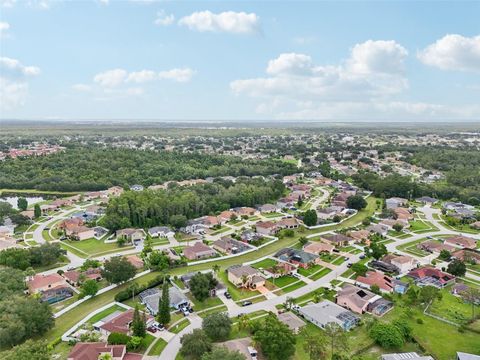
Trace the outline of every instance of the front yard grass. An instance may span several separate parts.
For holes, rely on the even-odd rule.
[[[193,307],[196,312],[203,310],[223,304],[223,303],[220,298],[216,297],[210,297],[206,299],[202,302],[198,300],[190,293],[187,296],[193,304]]]
[[[101,320],[111,314],[112,314],[117,311],[124,312],[126,311],[126,309],[116,304],[114,304],[114,305],[91,317],[88,321],[88,323],[93,324]]]
[[[165,347],[166,347],[167,343],[166,341],[161,338],[157,338],[157,339],[154,344],[150,350],[147,355],[150,356],[159,356],[162,352]]]
[[[236,287],[228,281],[227,273],[224,271],[220,271],[217,275],[220,279],[223,284],[227,287],[228,291],[231,295],[233,300],[236,301],[248,298],[254,296],[259,295],[259,292],[255,290],[250,290]]]
[[[186,327],[190,324],[190,322],[188,318],[183,318],[185,319],[181,320],[175,325],[167,329],[171,332],[177,334]]]

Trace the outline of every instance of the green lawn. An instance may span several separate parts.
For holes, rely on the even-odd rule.
[[[423,238],[415,241],[408,242],[399,246],[398,245],[398,249],[421,257],[429,255],[429,253],[420,249],[417,248],[417,245],[423,242],[431,240],[427,238]]]
[[[143,339],[141,344],[139,348],[135,350],[135,352],[143,354],[148,348],[155,340],[156,338],[152,335],[147,333]]]
[[[314,280],[314,281],[319,279],[331,272],[332,270],[328,268],[325,268],[310,276],[310,279]]]
[[[82,258],[83,257],[88,256],[98,256],[113,252],[128,250],[135,248],[133,246],[129,246],[119,247],[116,242],[112,243],[105,243],[104,241],[95,239],[96,238],[92,238],[80,241],[65,240],[61,243],[67,245],[66,249],[73,249],[74,253],[76,249],[79,254],[83,254]]]
[[[282,288],[278,291],[274,292],[278,295],[291,292],[300,288],[307,284],[299,279],[298,281]]]
[[[202,318],[204,318],[212,314],[222,312],[226,312],[228,309],[226,305],[222,305],[215,308],[213,308],[203,311],[197,314]]]
[[[194,296],[189,293],[188,298],[192,301],[194,310],[198,312],[199,311],[223,304],[223,303],[220,298],[216,297],[210,297],[206,299],[202,302],[198,301]]]
[[[462,299],[455,296],[450,293],[449,288],[442,290],[442,299],[433,302],[432,306],[428,310],[428,312],[459,324],[463,324],[464,323],[471,318],[471,305],[465,303]]]
[[[316,264],[310,266],[306,269],[302,268],[298,268],[297,272],[301,275],[308,277],[320,270],[322,269],[322,266]]]
[[[93,324],[101,320],[111,314],[117,311],[123,312],[127,310],[126,309],[116,304],[112,306],[93,316],[88,320],[88,323]]]
[[[278,263],[277,261],[269,258],[257,262],[250,265],[251,266],[254,268],[259,269],[259,268],[268,269],[274,266]]]
[[[269,279],[269,281],[279,288],[282,288],[295,282],[299,280],[298,279],[292,276],[287,275],[274,279]]]
[[[283,214],[276,212],[272,212],[274,213],[262,213],[261,215],[266,218],[275,218],[283,216]]]
[[[410,227],[409,229],[413,232],[415,232],[421,230],[426,230],[431,228],[426,222],[419,220],[412,220],[414,221],[410,221]],[[428,223],[428,224],[432,225],[429,223]]]
[[[188,319],[189,318],[185,318],[172,327],[168,328],[169,331],[173,333],[177,334],[191,323],[190,322]]]
[[[209,235],[217,235],[228,231],[232,229],[231,228],[226,226],[222,226],[221,228],[214,231]]]
[[[157,338],[157,339],[154,344],[150,350],[147,355],[150,356],[159,356],[162,352],[165,347],[166,347],[167,343],[166,341],[161,338]]]

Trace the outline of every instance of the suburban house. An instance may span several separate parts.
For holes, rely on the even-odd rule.
[[[335,246],[345,246],[353,244],[355,241],[354,239],[345,235],[341,234],[333,233],[335,234],[329,234],[321,235],[321,239]]]
[[[194,219],[188,221],[184,231],[188,234],[199,234],[204,233],[208,228],[209,230],[209,225],[207,225],[205,221],[205,217]]]
[[[134,254],[132,255],[125,256],[126,260],[131,264],[138,270],[143,268],[144,267],[144,263],[142,259],[137,255]]]
[[[13,239],[14,233],[14,226],[9,226],[1,225],[0,228],[0,240],[9,240]]]
[[[249,242],[260,240],[262,237],[262,235],[251,230],[247,229],[240,234],[240,239],[242,242],[251,243]]]
[[[270,213],[275,212],[277,211],[277,207],[275,205],[271,204],[265,204],[257,207],[258,211],[259,211],[262,213]]]
[[[293,313],[289,311],[290,312],[285,312],[277,315],[278,320],[288,326],[290,330],[291,330],[296,334],[298,334],[302,328],[306,325],[306,323],[296,315]]]
[[[426,267],[418,268],[409,272],[407,275],[415,280],[415,284],[418,286],[425,286],[429,285],[434,286],[438,288],[442,288],[450,284],[455,282],[455,276],[441,271],[433,267],[428,266]]]
[[[392,219],[384,219],[378,223],[378,224],[386,227],[391,230],[395,228],[393,227],[397,224],[401,225],[403,227],[408,227],[409,225],[408,220]]]
[[[370,289],[372,285],[378,286],[381,291],[390,293],[393,292],[403,294],[405,293],[408,287],[408,283],[402,282],[401,281],[384,274],[378,271],[368,271],[365,276],[358,276],[355,282],[355,286],[356,285]]]
[[[476,264],[480,264],[480,251],[471,249],[464,249],[460,250],[457,250],[451,255],[455,258],[464,262],[471,262]]]
[[[336,303],[356,313],[361,314],[368,312],[380,316],[384,315],[389,310],[393,307],[392,302],[384,299],[381,296],[367,290],[353,285],[347,284],[337,293]]]
[[[124,237],[128,242],[132,242],[133,243],[139,241],[141,241],[145,239],[146,235],[143,229],[127,228],[125,229],[117,230],[116,233],[117,238]]]
[[[336,215],[342,215],[342,213],[343,207],[337,206],[329,206],[331,207],[323,208],[317,208],[317,215],[318,219],[325,220],[331,219]]]
[[[148,229],[148,232],[150,236],[155,237],[160,237],[165,238],[170,237],[175,235],[175,232],[168,227],[164,226],[156,226],[158,227],[153,227]]]
[[[157,288],[152,288],[144,291],[139,294],[139,299],[142,304],[144,304],[149,313],[154,316],[158,313],[159,307],[159,300],[161,296],[161,291]],[[175,287],[169,287],[169,297],[170,307],[177,310],[184,306],[189,306],[189,301],[187,297],[179,290]]]
[[[196,260],[208,258],[216,256],[217,254],[214,250],[200,241],[201,242],[196,242],[194,245],[185,247],[183,250],[183,255],[189,260]]]
[[[352,231],[349,231],[346,235],[352,238],[357,242],[365,242],[368,246],[370,242],[369,239],[370,232],[367,230],[356,230]]]
[[[389,230],[389,227],[384,225],[377,224],[374,224],[370,225],[365,229],[371,233],[375,233],[382,236],[388,235],[387,234]]]
[[[62,275],[69,284],[73,286],[79,286],[82,282],[82,278],[85,278],[85,280],[89,280],[89,279],[98,281],[102,280],[101,270],[98,268],[92,268],[82,272],[75,270],[70,270],[63,273]]]
[[[121,313],[113,318],[108,320],[98,327],[98,331],[107,338],[113,332],[126,334],[129,335],[131,334],[130,326],[133,320],[134,309],[130,309]],[[152,325],[155,319],[150,315],[146,315],[146,321],[147,327]],[[96,327],[94,324],[94,328]]]
[[[441,251],[444,250],[451,252],[455,251],[457,248],[453,246],[437,241],[433,240],[429,240],[424,242],[417,245],[418,248],[425,251],[436,254],[440,254]]]
[[[460,235],[456,236],[455,236],[445,239],[445,244],[454,245],[452,246],[459,247],[472,249],[476,249],[477,243],[475,239],[468,237]]]
[[[260,221],[255,224],[256,232],[263,235],[274,235],[277,229],[277,225],[274,223],[270,221]]]
[[[126,351],[126,345],[109,345],[105,342],[96,342],[92,343],[86,342],[79,342],[74,345],[67,358],[67,360],[98,360],[101,356],[105,356],[108,354],[112,360],[141,360],[143,356],[142,354],[130,353]]]
[[[96,237],[95,236],[95,230],[86,226],[82,225],[78,226],[75,226],[70,228],[66,233],[68,237],[74,240],[78,240],[80,241],[92,238]]]
[[[65,299],[73,296],[73,292],[72,288],[68,285],[65,279],[57,273],[52,273],[54,274],[44,275],[38,274],[30,278],[27,282],[28,292],[31,294],[40,294],[42,302],[54,303]]]
[[[408,202],[408,200],[403,198],[395,197],[393,197],[385,200],[386,208],[389,209],[394,209],[396,208],[405,206]]]
[[[212,244],[212,247],[216,250],[222,253],[231,254],[237,254],[245,251],[251,248],[244,243],[233,239],[229,237],[222,237],[222,238],[216,241]]]
[[[324,329],[327,324],[334,323],[338,324],[346,332],[354,327],[359,323],[360,319],[358,316],[336,304],[328,300],[324,300],[320,302],[306,305],[300,308],[299,313],[307,320],[319,327]]]
[[[299,223],[297,219],[293,218],[285,218],[283,219],[282,219],[276,223],[277,229],[294,229],[299,227]]]
[[[253,208],[249,207],[240,207],[238,208],[234,208],[233,210],[236,214],[237,216],[242,217],[246,216],[249,217],[255,215],[257,212],[257,210]]]
[[[218,219],[223,223],[224,223],[237,218],[237,214],[235,212],[228,210],[222,212],[218,215]]]
[[[274,256],[279,259],[290,263],[297,266],[304,268],[308,268],[312,264],[318,263],[320,259],[318,255],[306,252],[302,250],[291,248],[284,248],[276,253]]]
[[[390,264],[398,268],[400,274],[401,273],[405,273],[417,267],[419,263],[416,259],[410,256],[406,255],[402,255],[386,254],[381,260],[386,263]]]
[[[273,278],[278,278],[285,275],[291,275],[297,272],[297,268],[293,265],[289,263],[285,262],[279,262],[275,265],[276,271],[273,268],[273,267],[266,269],[265,270],[270,273]]]
[[[426,204],[427,205],[432,205],[438,202],[438,200],[434,198],[426,196],[422,196],[424,197],[417,198],[416,201],[420,203]]]
[[[326,253],[331,254],[335,248],[333,245],[321,242],[311,242],[302,247],[305,252],[318,255],[322,253]]]
[[[397,218],[397,220],[408,221],[413,219],[414,217],[414,216],[410,211],[409,209],[403,207],[399,207],[394,209],[393,210]]]
[[[228,280],[237,287],[241,287],[250,288],[254,289],[265,284],[265,279],[260,272],[260,271],[248,265],[235,265],[228,268],[227,271]]]

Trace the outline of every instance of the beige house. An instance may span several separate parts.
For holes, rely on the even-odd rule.
[[[211,248],[203,243],[202,242],[198,242],[193,245],[194,246],[189,246],[184,248],[183,253],[186,258],[190,260],[196,260],[208,258],[213,257],[217,255],[216,251]]]
[[[304,246],[303,250],[308,253],[315,254],[317,255],[321,253],[327,253],[331,254],[335,248],[335,246],[321,242],[312,242]]]
[[[231,283],[238,287],[242,287],[255,289],[260,286],[265,286],[265,280],[259,270],[247,265],[235,265],[230,267],[227,271],[228,279]]]

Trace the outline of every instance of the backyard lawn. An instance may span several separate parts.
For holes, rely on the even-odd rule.
[[[269,258],[268,258],[252,264],[250,265],[252,267],[257,269],[261,268],[266,269],[272,268],[274,266],[278,263],[277,261]]]
[[[82,253],[86,254],[90,256],[94,256],[99,254],[116,251],[122,250],[133,249],[133,246],[127,246],[120,248],[115,242],[111,243],[105,243],[104,241],[95,239],[93,238],[88,239],[79,241],[65,240],[62,243],[66,244],[78,250]]]
[[[116,304],[112,306],[93,316],[88,320],[88,323],[93,324],[101,320],[111,314],[112,314],[117,311],[123,312],[127,310],[126,309]]]

